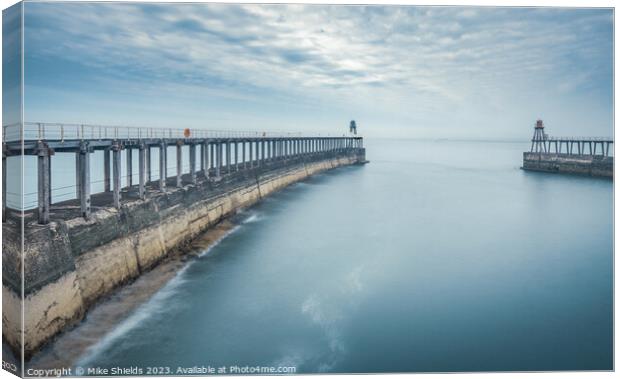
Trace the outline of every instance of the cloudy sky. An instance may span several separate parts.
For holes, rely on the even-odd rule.
[[[552,135],[613,135],[612,73],[613,11],[606,9],[497,8],[385,6],[338,6],[194,4],[25,3],[25,117],[27,121],[67,122],[221,129],[344,132],[350,119],[355,119],[366,136],[440,138],[529,138],[535,118],[543,117]]]

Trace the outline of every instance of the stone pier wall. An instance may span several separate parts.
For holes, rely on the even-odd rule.
[[[562,154],[524,152],[522,169],[536,171],[573,174],[601,177],[606,177],[613,178],[613,157],[608,157],[602,156]]]
[[[33,221],[25,226],[24,277],[24,350],[27,358],[57,334],[82,319],[91,305],[118,287],[133,280],[158,263],[175,249],[181,249],[190,241],[237,210],[251,205],[275,191],[320,172],[341,166],[365,162],[364,149],[355,149],[354,153],[318,156],[311,161],[296,160],[273,165],[269,168],[246,169],[225,176],[219,181],[203,180],[194,185],[187,185],[150,196],[145,200],[126,201],[119,210],[112,207],[96,210],[88,221],[81,217],[67,220],[53,220],[47,225],[40,225]],[[3,339],[18,353],[21,345],[20,305],[21,301],[21,262],[16,219],[3,223],[3,300]]]

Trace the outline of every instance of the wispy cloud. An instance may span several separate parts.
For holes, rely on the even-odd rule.
[[[161,101],[172,98],[199,101],[219,104],[208,109],[211,116],[217,111],[248,115],[288,127],[291,120],[322,112],[333,122],[360,116],[368,126],[379,122],[413,132],[436,126],[458,134],[457,122],[472,123],[473,133],[483,134],[497,122],[498,115],[511,115],[517,124],[546,114],[560,122],[576,118],[562,116],[561,110],[582,101],[589,109],[585,116],[599,121],[601,133],[611,130],[612,12],[608,10],[428,7],[263,5],[84,3],[80,4],[28,3],[26,9],[26,51],[33,77],[27,79],[34,100],[40,87],[49,90],[58,83],[48,82],[43,76],[73,69],[74,76],[68,76],[63,89],[81,97],[96,96],[98,91],[110,91],[111,86],[121,86],[124,100],[138,94]],[[132,117],[148,121],[148,115],[132,111]],[[33,114],[45,116],[33,100]],[[79,86],[83,78],[91,87]]]

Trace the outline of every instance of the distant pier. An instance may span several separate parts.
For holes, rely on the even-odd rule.
[[[556,173],[561,173],[613,178],[613,166],[614,158],[610,154],[610,149],[614,141],[610,138],[600,137],[553,137],[545,133],[543,121],[537,120],[534,130],[530,152],[524,152],[522,169],[526,170]]]

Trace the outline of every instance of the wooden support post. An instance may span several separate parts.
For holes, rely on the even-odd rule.
[[[230,173],[231,171],[231,154],[230,150],[231,150],[230,142],[228,141],[226,142],[225,143],[225,149],[226,169],[226,173]]]
[[[218,143],[215,143],[211,144],[211,166],[213,169],[213,176],[217,176],[218,147]]]
[[[146,175],[146,154],[147,146],[141,145],[138,152],[139,153],[139,157],[138,161],[139,165],[139,195],[140,199],[145,199],[145,195],[146,193],[145,189]]]
[[[222,161],[222,144],[221,142],[217,142],[215,146],[216,150],[216,161],[217,159],[216,165],[215,174],[218,179],[221,175]]]
[[[196,145],[192,143],[192,144],[189,145],[190,161],[190,180],[192,184],[196,184]]]
[[[81,195],[80,182],[79,172],[80,174],[81,161],[80,163],[81,156],[79,152],[75,152],[75,175],[76,195],[76,199],[80,199]]]
[[[249,141],[249,164],[250,168],[253,168],[253,146],[254,142],[253,141]]]
[[[110,155],[110,150],[111,149],[107,148],[103,150],[104,170],[104,192],[110,192],[111,190],[111,176]]]
[[[120,209],[121,205],[121,196],[120,192],[121,184],[121,146],[116,142],[112,148],[112,157],[113,179],[113,199],[115,209]]]
[[[132,148],[130,147],[126,149],[126,155],[127,177],[126,182],[128,190],[132,187],[133,183],[133,167],[132,152]]]
[[[176,180],[176,186],[178,187],[182,187],[182,145],[183,145],[182,141],[178,141],[176,147],[176,163],[177,167]]]
[[[244,170],[246,167],[247,169],[246,156],[246,148],[245,141],[243,141],[241,142],[242,150],[242,162]]]
[[[206,142],[202,142],[201,145],[200,166],[200,171],[202,172],[204,176],[207,176],[208,163],[207,160],[207,146],[208,146]]]
[[[82,142],[80,147],[81,161],[80,179],[81,193],[80,199],[81,211],[81,215],[87,220],[90,216],[91,209],[90,186],[90,148],[87,142]]]
[[[48,186],[50,190],[49,189],[48,196],[48,202],[51,209],[52,201],[52,158],[53,152],[49,154],[47,169],[48,167]]]
[[[215,156],[216,152],[215,152],[217,144],[210,144],[210,156],[211,168],[215,168],[216,166],[216,158]]]
[[[167,173],[166,164],[167,144],[162,141],[159,146],[160,150],[159,157],[159,187],[160,191],[165,192],[166,190],[166,185]]]
[[[609,156],[609,152],[610,142],[607,142],[606,145],[606,156]]]
[[[48,146],[42,142],[38,142],[37,151],[38,192],[38,220],[39,224],[45,224],[49,223],[50,193],[51,190],[49,176],[49,162],[50,150]]]
[[[152,171],[151,167],[152,163],[151,158],[151,149],[150,145],[146,145],[145,148],[145,158],[146,178],[146,182],[148,183],[152,181],[152,175],[151,171]]]
[[[234,143],[234,161],[235,171],[238,171],[239,169],[239,162],[238,160],[239,154],[238,147],[239,149],[239,144],[236,140]]]
[[[6,222],[6,209],[7,187],[7,158],[6,149],[3,143],[3,147],[2,168],[2,179],[3,177],[2,186],[2,222]]]

